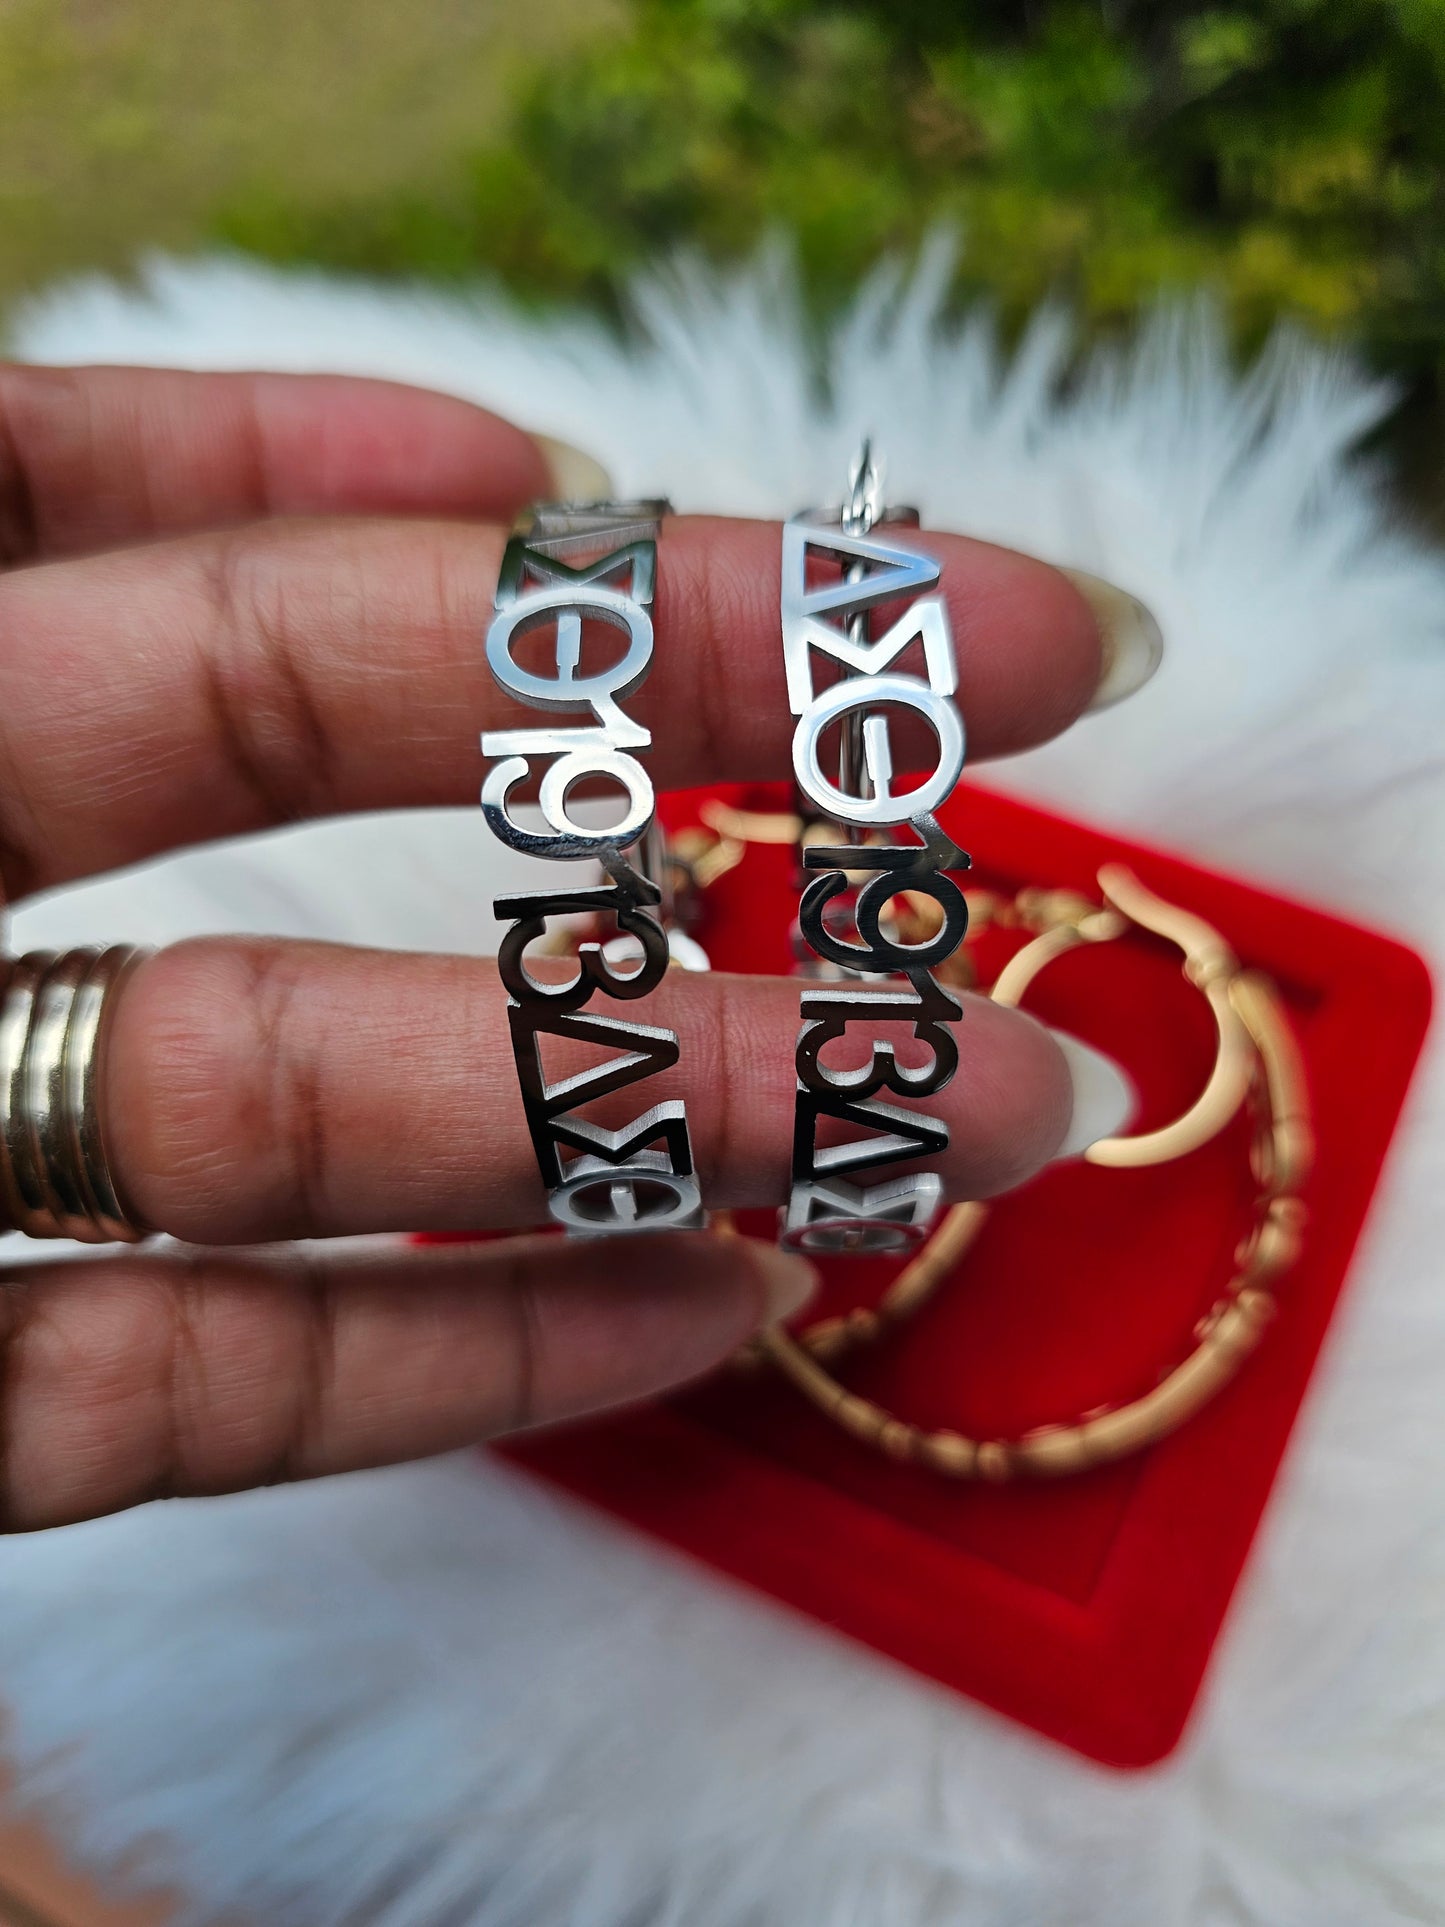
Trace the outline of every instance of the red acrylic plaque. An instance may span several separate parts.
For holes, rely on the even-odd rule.
[[[1420,960],[1397,943],[1235,881],[968,786],[955,796],[944,825],[975,857],[974,882],[1012,892],[1027,882],[1091,890],[1102,862],[1125,861],[1151,889],[1215,923],[1244,960],[1272,977],[1297,1031],[1311,1092],[1318,1145],[1303,1256],[1279,1286],[1280,1313],[1236,1381],[1179,1432],[1130,1461],[1052,1483],[962,1484],[888,1462],[844,1436],[783,1384],[730,1372],[667,1404],[529,1438],[508,1449],[514,1460],[721,1571],[1097,1760],[1120,1767],[1155,1763],[1178,1742],[1279,1465],[1376,1184],[1427,1024],[1430,985]],[[1138,1393],[1191,1346],[1191,1328],[1229,1278],[1232,1250],[1252,1215],[1244,1117],[1211,1144],[1173,1164],[1133,1172],[1061,1165],[998,1204],[957,1274],[906,1330],[843,1364],[848,1383],[918,1423],[999,1437]],[[1212,1022],[1168,945],[1135,935],[1073,953],[1040,976],[1028,1007],[1116,1056],[1139,1087],[1143,1128],[1185,1108],[1212,1061]],[[737,871],[711,890],[705,941],[717,969],[785,972],[796,892],[791,852],[759,847],[748,856],[746,897]],[[876,1295],[888,1273],[880,1261],[833,1260],[818,1312]],[[725,792],[747,808],[786,809],[786,791],[768,787]],[[698,797],[673,799],[672,822],[694,820]]]

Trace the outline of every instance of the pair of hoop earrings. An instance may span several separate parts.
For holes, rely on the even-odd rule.
[[[799,923],[815,955],[833,978],[904,977],[908,990],[816,989],[803,995],[790,1195],[781,1226],[782,1241],[810,1250],[895,1251],[924,1238],[941,1208],[942,1184],[936,1173],[888,1175],[888,1168],[947,1148],[947,1124],[911,1107],[945,1087],[958,1065],[952,1030],[963,1008],[934,974],[962,941],[967,919],[962,891],[947,872],[968,864],[932,813],[952,794],[965,758],[953,646],[936,560],[877,533],[888,521],[915,527],[917,511],[883,508],[880,471],[866,444],[850,470],[848,496],[840,508],[797,516],[784,527],[780,621],[799,791],[846,841],[809,844]],[[572,720],[484,733],[483,815],[495,836],[517,851],[558,860],[600,862],[606,883],[496,899],[494,913],[509,925],[498,955],[526,1120],[553,1217],[575,1235],[698,1225],[702,1212],[684,1104],[674,1099],[645,1109],[622,1130],[606,1130],[580,1115],[582,1108],[676,1064],[675,1032],[586,1010],[595,995],[631,1002],[655,988],[670,961],[651,781],[640,759],[652,736],[621,707],[649,673],[660,502],[537,505],[521,521],[505,550],[485,652],[495,680],[513,700]],[[567,983],[541,982],[524,957],[554,918],[611,917],[628,944],[586,940]],[[919,785],[897,792],[890,725],[903,712],[921,720],[935,740],[934,763]],[[623,793],[622,819],[603,830],[572,814],[568,797],[579,783],[602,779]],[[606,1049],[609,1060],[589,1071],[549,1082],[541,1045],[549,1037]],[[835,1072],[820,1061],[825,1045],[859,1023],[873,1032],[871,1063],[861,1072]],[[884,927],[883,910],[900,891],[935,907],[937,927],[917,941]],[[583,670],[583,624],[590,621],[620,632],[624,648],[611,665]],[[900,1064],[886,1027],[904,1024],[931,1055],[921,1070]],[[518,647],[538,631],[551,636],[551,659],[541,671],[519,660]],[[541,829],[514,813],[514,793],[536,774]],[[841,742],[838,780],[823,773],[823,742],[836,726]],[[819,1143],[819,1125],[851,1126],[847,1143]],[[901,610],[881,637],[871,632],[881,606]],[[859,941],[837,932],[845,905]],[[821,662],[837,677],[820,690],[814,679]],[[903,669],[908,654],[922,654],[922,676]],[[882,842],[878,830],[902,828],[909,834]],[[641,960],[619,970],[618,948]]]
[[[580,1117],[581,1108],[675,1064],[675,1032],[585,1011],[595,993],[630,1002],[655,988],[673,957],[661,910],[739,861],[748,841],[797,840],[806,877],[797,925],[815,984],[802,995],[791,1195],[780,1225],[784,1241],[819,1252],[917,1251],[876,1306],[759,1338],[745,1356],[769,1361],[833,1422],[884,1454],[961,1480],[1069,1473],[1125,1456],[1173,1431],[1222,1389],[1257,1344],[1275,1307],[1275,1286],[1298,1252],[1312,1147],[1306,1091],[1288,1021],[1268,981],[1242,969],[1220,933],[1116,868],[1100,872],[1101,899],[1029,889],[1011,900],[963,890],[950,873],[969,864],[933,814],[956,785],[965,753],[953,649],[935,561],[877,531],[918,523],[915,510],[882,508],[880,474],[865,443],[839,509],[804,514],[785,526],[781,618],[798,790],[810,818],[752,818],[717,803],[705,812],[716,841],[665,852],[655,828],[652,785],[639,756],[652,738],[622,707],[650,669],[657,537],[665,502],[538,506],[523,520],[506,549],[486,651],[495,679],[518,702],[584,721],[487,732],[483,813],[497,837],[528,854],[601,863],[605,883],[496,899],[495,913],[509,925],[498,956],[526,1116],[553,1217],[576,1235],[693,1225],[703,1221],[684,1104],[655,1104],[615,1132]],[[1117,940],[1134,927],[1170,940],[1183,951],[1185,976],[1209,1002],[1218,1038],[1215,1065],[1202,1095],[1169,1127],[1094,1144],[1084,1157],[1099,1166],[1136,1167],[1176,1159],[1208,1141],[1250,1103],[1256,1211],[1226,1287],[1196,1326],[1194,1349],[1137,1398],[1004,1440],[918,1427],[848,1390],[831,1367],[913,1315],[951,1274],[979,1232],[987,1207],[965,1203],[937,1220],[942,1184],[933,1172],[873,1181],[880,1168],[947,1147],[945,1122],[890,1101],[933,1097],[956,1070],[957,988],[972,987],[959,953],[972,914],[974,928],[1010,923],[1031,933],[989,992],[1015,1005],[1048,962],[1081,944]],[[612,919],[613,936],[584,939],[566,983],[541,982],[525,966],[528,947],[570,948],[551,919]],[[896,791],[889,717],[909,711],[932,732],[934,764],[909,791]],[[563,1037],[612,1051],[601,1067],[550,1083],[541,1064],[542,1037]],[[576,783],[601,776],[623,791],[623,818],[595,829],[568,809]],[[830,1071],[820,1055],[852,1023],[868,1026],[872,1056],[862,1071]],[[621,632],[625,647],[611,667],[582,673],[582,624],[590,619]],[[512,795],[540,759],[540,831],[513,814]],[[879,1029],[902,1022],[930,1053],[926,1066],[906,1068]],[[539,629],[552,635],[553,662],[541,673],[518,660],[516,644]],[[825,1118],[853,1126],[853,1139],[820,1148],[817,1125]],[[823,771],[825,737],[839,731],[837,780]],[[906,980],[906,991],[858,987],[871,975]],[[883,604],[902,611],[878,638],[872,620]],[[838,677],[819,691],[813,679],[820,658]],[[907,651],[922,657],[923,676],[902,671]]]

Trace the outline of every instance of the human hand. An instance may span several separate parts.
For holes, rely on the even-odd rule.
[[[378,1253],[243,1248],[350,1234],[515,1225],[546,1213],[512,1071],[502,991],[491,962],[254,939],[201,939],[161,951],[125,981],[106,1034],[100,1108],[110,1167],[133,1214],[188,1245],[40,1265],[13,1251],[0,1290],[0,1525],[20,1529],[64,1522],[165,1494],[214,1492],[429,1453],[652,1393],[700,1373],[808,1295],[808,1265],[758,1243],[688,1234],[578,1241],[543,1238]],[[466,803],[478,790],[478,730],[530,721],[495,690],[481,651],[508,521],[530,498],[607,492],[584,459],[459,401],[384,384],[334,378],[0,369],[0,873],[9,901],[187,844],[341,811]],[[659,786],[774,777],[786,769],[790,725],[777,632],[778,528],[772,524],[673,517],[660,540],[654,674],[628,708],[656,730],[649,768]],[[960,649],[960,695],[975,757],[1042,743],[1106,693],[1127,693],[1153,666],[1149,618],[1125,597],[985,543],[931,535]],[[674,974],[647,1011],[678,1031],[703,1194],[712,1207],[777,1204],[786,1187],[798,987],[785,981]],[[953,1135],[942,1169],[952,1196],[978,1198],[1007,1188],[1122,1121],[1107,1071],[1022,1014],[971,998],[956,1080],[938,1102]]]

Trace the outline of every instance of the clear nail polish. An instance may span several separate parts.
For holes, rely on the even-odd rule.
[[[1105,709],[1127,698],[1149,681],[1158,668],[1163,656],[1163,637],[1158,623],[1147,607],[1135,597],[1103,579],[1079,570],[1062,570],[1083,595],[1096,619],[1101,647],[1101,676],[1089,708],[1089,714]]]

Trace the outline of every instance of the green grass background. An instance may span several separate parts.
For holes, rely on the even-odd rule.
[[[615,311],[627,273],[680,242],[735,259],[775,227],[795,233],[812,301],[825,314],[883,252],[907,250],[939,219],[964,232],[959,298],[987,297],[1013,323],[1045,294],[1065,295],[1096,332],[1118,328],[1158,290],[1218,289],[1245,349],[1281,314],[1354,344],[1406,386],[1416,467],[1437,471],[1445,349],[1445,0],[1264,0],[1218,5],[1126,0],[346,0],[0,0],[0,304],[78,268],[124,270],[144,250],[234,245],[268,258],[448,280],[488,270],[528,297],[585,301]]]
[[[69,272],[96,267],[122,271],[146,248],[190,250],[215,242],[235,209],[268,208],[265,246],[290,252],[289,227],[314,236],[318,259],[331,258],[328,234],[362,218],[381,228],[396,222],[395,264],[416,252],[430,209],[450,205],[476,151],[504,135],[509,99],[532,50],[560,60],[581,33],[600,31],[617,16],[608,0],[337,0],[0,0],[0,304]]]

